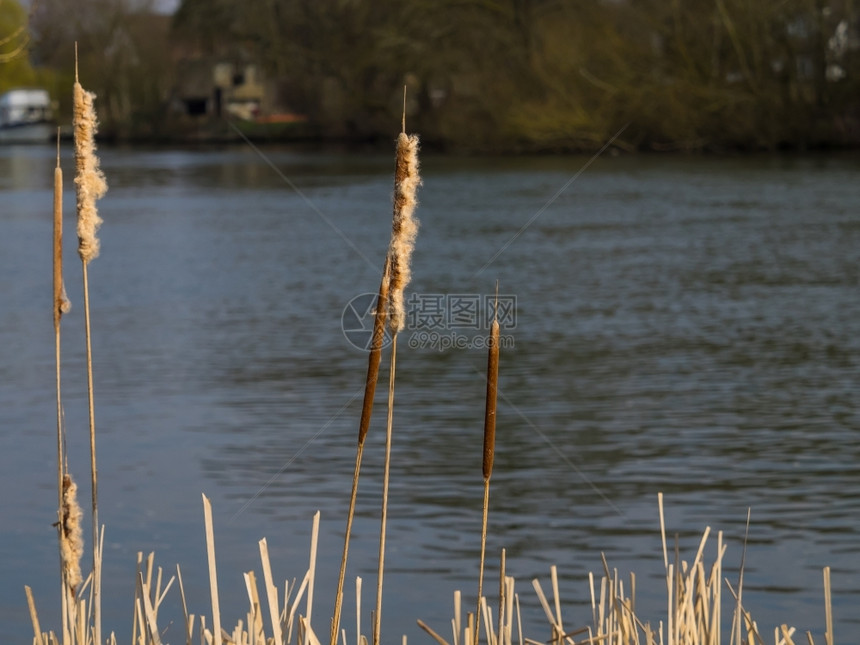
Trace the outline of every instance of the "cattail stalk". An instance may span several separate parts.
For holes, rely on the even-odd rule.
[[[490,479],[492,474],[494,455],[497,399],[500,331],[496,310],[493,319],[489,341],[487,372],[487,382],[483,444],[482,472],[483,476],[483,502],[480,565],[476,617],[474,632],[473,645],[478,645],[482,596],[488,520]]]
[[[54,171],[53,202],[53,320],[55,336],[56,394],[57,414],[58,506],[59,519],[62,520],[63,449],[63,434],[61,389],[60,385],[61,373],[60,323],[63,312],[63,296],[64,292],[62,273],[62,201],[63,179],[59,156],[59,131],[57,141],[57,164]]]
[[[62,543],[64,538],[62,528],[63,510],[63,481],[64,467],[63,448],[64,444],[63,435],[63,420],[61,390],[61,346],[60,323],[63,312],[61,304],[63,291],[62,280],[62,201],[63,179],[59,156],[59,131],[57,137],[57,162],[54,172],[53,198],[53,321],[55,336],[56,396],[57,416],[57,464],[58,486],[58,522],[60,541],[61,567],[62,569]]]
[[[373,645],[380,645],[382,597],[386,540],[388,507],[391,450],[393,430],[393,417],[394,389],[396,369],[397,334],[392,339],[390,362],[387,422],[383,482],[383,491],[377,577],[377,591],[372,640]]]
[[[341,564],[339,572],[335,604],[331,622],[330,645],[336,645],[341,618],[343,599],[343,589],[349,546],[357,496],[357,490],[365,441],[371,418],[381,359],[381,354],[385,339],[385,332],[388,309],[389,271],[389,262],[386,258],[374,313],[374,320],[365,386],[355,462]]]
[[[71,578],[68,574],[70,560],[68,556],[73,551],[80,551],[83,547],[80,536],[80,517],[76,519],[78,544],[71,547],[65,528],[67,524],[67,503],[65,440],[65,433],[61,392],[61,319],[63,314],[68,313],[71,306],[66,294],[63,278],[62,263],[63,195],[63,175],[60,163],[60,141],[58,129],[57,138],[57,159],[54,173],[53,196],[53,318],[55,338],[57,441],[58,512],[58,544],[60,556],[63,642],[69,642],[69,611],[74,603],[74,590],[80,582],[80,555],[78,554],[75,567],[78,574]],[[75,498],[75,506],[79,509]]]
[[[383,585],[391,448],[393,429],[394,382],[395,384],[397,335],[405,326],[404,290],[411,278],[411,257],[418,229],[418,220],[413,216],[417,203],[416,194],[420,181],[418,159],[419,136],[405,134],[405,91],[404,87],[404,113],[402,130],[398,137],[396,151],[392,230],[387,259],[387,265],[390,273],[388,319],[389,330],[392,336],[392,347],[390,364],[387,426],[383,481],[383,499],[382,504],[376,602],[372,645],[380,645],[382,594]]]
[[[92,601],[95,643],[101,643],[101,561],[99,549],[98,486],[95,435],[92,355],[88,277],[88,263],[99,255],[100,246],[96,233],[101,221],[94,203],[106,193],[107,185],[95,152],[95,135],[98,123],[93,103],[95,95],[84,90],[78,80],[76,65],[76,77],[73,89],[73,123],[75,146],[76,174],[75,180],[76,190],[78,249],[83,268],[84,311],[86,346],[91,472],[93,547],[93,568]]]

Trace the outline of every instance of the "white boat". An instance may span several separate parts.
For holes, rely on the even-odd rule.
[[[0,98],[0,143],[16,143],[47,142],[56,135],[50,97],[46,90],[35,88],[20,88],[7,91]]]

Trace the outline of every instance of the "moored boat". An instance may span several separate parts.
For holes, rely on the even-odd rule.
[[[37,143],[48,142],[55,134],[55,128],[50,97],[46,90],[37,88],[20,88],[9,90],[0,96],[0,143]]]

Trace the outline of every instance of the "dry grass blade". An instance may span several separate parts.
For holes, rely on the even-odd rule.
[[[184,621],[186,640],[186,645],[191,645],[193,633],[194,614],[189,615],[188,610],[183,582],[179,565],[177,563],[177,578],[180,592]]]
[[[742,632],[737,632],[741,634],[741,643],[745,642],[750,644],[755,642],[763,644],[764,642],[758,631],[757,625],[748,611],[738,604],[739,594],[736,592],[727,578],[725,581],[727,587],[735,600],[737,610],[741,616],[735,616],[735,620],[741,625],[740,629],[746,629],[747,633],[746,640],[742,636]],[[733,632],[732,642],[735,643],[734,636],[734,629]]]
[[[825,639],[826,645],[833,645],[834,641],[832,605],[830,573],[831,573],[830,567],[825,567],[823,573],[826,619],[826,628]]]
[[[25,592],[27,599],[28,608],[30,617],[34,632],[34,636],[35,642],[40,643],[44,640],[42,636],[41,628],[31,588],[25,585]]]
[[[213,629],[213,637],[215,645],[220,645],[222,641],[219,598],[218,590],[215,551],[213,522],[211,504],[208,498],[203,494],[204,518],[210,585],[210,592],[212,613]]]
[[[283,639],[279,616],[278,595],[278,591],[273,581],[267,543],[267,540],[264,538],[259,541],[259,546],[267,600],[272,628],[273,637],[276,645],[282,645]]]
[[[292,632],[299,603],[303,597],[309,581],[310,575],[310,571],[307,571],[291,605],[287,617],[287,643],[291,642]]]
[[[306,632],[306,636],[313,634],[310,628],[312,615],[315,577],[320,515],[318,510],[313,518],[309,562],[307,593],[306,617],[308,628]],[[308,645],[307,637],[304,645]]]
[[[363,638],[361,632],[361,599],[362,581],[361,577],[356,577],[355,594],[356,592],[356,645],[361,645]]]
[[[495,645],[497,642],[493,624],[492,610],[486,600],[486,598],[482,598],[481,600],[479,617],[483,618],[486,633],[487,635],[487,641],[488,645]]]
[[[774,638],[776,645],[795,645],[794,641],[791,638],[796,631],[795,627],[790,628],[784,624],[777,628],[775,628]]]
[[[248,631],[255,641],[260,641],[265,642],[261,607],[256,576],[252,570],[243,574],[249,601],[250,610],[248,614]]]
[[[453,623],[453,645],[461,645],[462,623],[462,593],[457,589],[454,594],[454,617],[452,621]]]
[[[505,620],[506,616],[506,593],[507,589],[506,582],[506,552],[504,547],[501,552],[500,561],[499,595],[498,624],[497,632],[499,637],[500,645],[504,643]]]
[[[554,616],[541,585],[538,579],[533,579],[532,584],[541,606],[548,621],[556,633],[560,633],[559,626],[556,622]]]
[[[553,564],[550,569],[556,616],[556,620],[560,633],[564,633],[564,630],[561,613],[560,598],[558,579],[557,567]]]
[[[417,622],[418,626],[422,629],[432,638],[440,645],[449,645],[449,643],[441,636],[420,619]]]
[[[150,598],[151,590],[148,583],[144,581],[140,573],[138,581],[141,589],[141,596],[143,604],[144,614],[148,636],[147,643],[154,645],[160,645],[159,630],[158,630],[156,613]]]
[[[749,529],[751,513],[751,507],[748,511],[741,561],[739,574],[738,587],[736,598],[737,603],[735,616],[736,624],[735,629],[736,643],[740,645],[741,641],[741,637],[742,623],[741,619],[745,614],[742,603],[743,584],[743,580],[745,565],[746,550],[748,542]]]
[[[300,616],[300,625],[304,634],[303,641],[309,645],[320,645],[320,642],[312,628],[309,620],[305,616]]]
[[[664,564],[664,568],[668,571],[669,566],[666,536],[665,521],[663,503],[663,493],[658,491],[658,506],[663,552]]]

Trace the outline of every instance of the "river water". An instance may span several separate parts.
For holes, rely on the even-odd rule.
[[[653,624],[666,615],[657,493],[664,492],[669,538],[691,562],[705,526],[725,533],[725,575],[736,585],[748,508],[751,512],[743,598],[765,636],[783,621],[821,637],[824,631],[822,567],[831,566],[837,642],[860,632],[860,160],[855,156],[720,158],[682,157],[557,157],[452,159],[425,155],[408,325],[399,343],[382,638],[430,642],[414,624],[418,617],[449,637],[453,592],[461,588],[470,611],[477,586],[482,491],[481,464],[487,305],[498,280],[503,328],[496,455],[490,498],[487,589],[495,589],[500,549],[505,548],[532,638],[549,637],[530,583],[537,576],[548,589],[550,565],[558,564],[565,626],[576,628],[590,621],[588,571],[602,572],[601,552],[622,575],[636,571],[638,610]],[[257,540],[267,537],[276,579],[301,578],[307,566],[312,515],[321,510],[314,628],[327,636],[352,472],[365,367],[367,293],[377,289],[390,229],[392,154],[245,147],[193,150],[104,149],[101,160],[111,189],[100,204],[102,253],[90,266],[101,521],[105,524],[105,630],[130,639],[136,552],[151,552],[170,575],[179,563],[191,612],[209,614],[201,492],[213,499],[223,616],[232,624],[248,610],[242,572],[259,569]],[[28,642],[31,635],[23,587],[32,586],[45,629],[58,627],[53,334],[50,311],[51,147],[0,148],[0,402],[0,623],[7,642]],[[88,500],[89,467],[80,263],[75,252],[71,150],[62,150],[66,181],[66,281],[74,309],[63,321],[63,391],[71,470]],[[354,577],[364,578],[364,633],[375,594],[386,390],[382,384],[364,458],[348,576],[344,625],[354,643]],[[161,614],[168,642],[183,641],[175,586]]]

